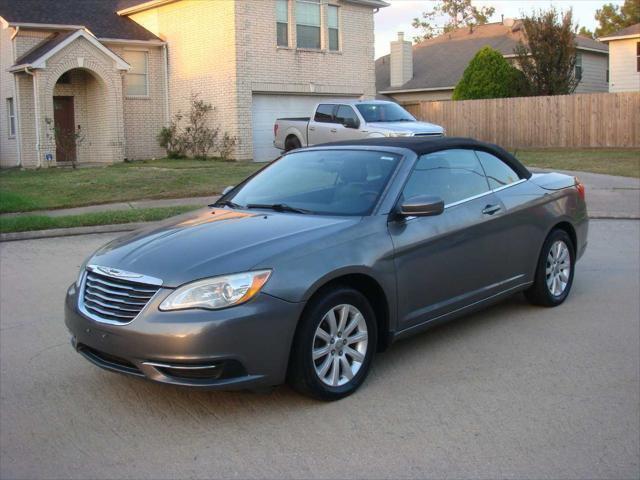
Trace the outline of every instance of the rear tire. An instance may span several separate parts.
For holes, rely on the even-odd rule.
[[[285,152],[289,152],[289,151],[301,148],[301,144],[297,137],[294,136],[288,137],[285,142]]]
[[[374,311],[365,296],[358,291],[347,287],[335,287],[320,294],[311,301],[303,314],[295,336],[291,354],[288,381],[293,388],[300,393],[318,399],[328,401],[338,400],[354,393],[364,381],[369,371],[377,345],[377,324]]]
[[[529,289],[525,291],[525,296],[531,304],[549,307],[554,307],[563,303],[569,295],[572,285],[575,268],[575,248],[571,239],[564,230],[556,229],[551,232],[545,241],[538,261],[534,283]]]

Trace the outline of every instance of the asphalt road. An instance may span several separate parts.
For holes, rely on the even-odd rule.
[[[0,478],[255,478],[603,478],[639,478],[640,398],[640,221],[592,221],[589,250],[578,266],[574,289],[568,301],[556,310],[529,307],[519,295],[503,304],[397,344],[379,357],[368,380],[358,394],[337,403],[320,403],[299,396],[285,386],[268,393],[212,393],[183,390],[105,372],[89,364],[71,349],[62,317],[63,296],[84,257],[114,235],[97,235],[5,243],[0,245]]]

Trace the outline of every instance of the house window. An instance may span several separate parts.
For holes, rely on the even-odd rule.
[[[277,24],[277,46],[288,46],[288,0],[277,0],[276,8]]]
[[[606,82],[609,83],[610,81],[610,71],[608,68],[606,71]]]
[[[320,0],[296,0],[296,24],[297,48],[321,49],[321,25]]]
[[[131,68],[125,75],[125,94],[128,96],[148,96],[148,52],[144,51],[125,51],[123,56],[126,62],[130,64]]]
[[[339,7],[334,5],[328,5],[328,36],[329,50],[338,51],[340,46],[339,43]]]
[[[582,56],[581,54],[577,54],[576,58],[575,71],[575,76],[576,80],[580,81],[582,78],[583,71],[582,64]]]
[[[8,127],[8,133],[9,137],[14,137],[16,133],[16,122],[15,109],[14,105],[13,98],[7,98],[6,101],[7,105]]]

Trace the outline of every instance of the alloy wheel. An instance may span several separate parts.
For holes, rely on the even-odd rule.
[[[332,387],[338,387],[351,381],[360,369],[366,357],[368,345],[368,332],[365,318],[355,306],[348,304],[341,304],[330,309],[323,317],[315,332],[312,344],[312,358],[316,373],[319,379],[325,384]]]
[[[546,262],[546,283],[550,293],[557,298],[562,295],[566,289],[569,281],[571,270],[571,263],[570,252],[565,242],[561,240],[557,240],[552,245],[549,251]]]

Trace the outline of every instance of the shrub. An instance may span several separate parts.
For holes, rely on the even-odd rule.
[[[239,139],[237,137],[229,135],[229,133],[225,132],[222,137],[217,148],[220,159],[224,161],[228,161],[231,154],[236,145],[239,143]]]
[[[510,65],[504,58],[501,53],[486,45],[476,54],[467,67],[453,94],[453,100],[485,99],[490,98],[500,98],[520,96],[525,94],[523,74],[516,68]]]
[[[168,126],[162,128],[157,136],[157,140],[162,147],[166,149],[168,158],[182,158],[189,152],[193,158],[207,159],[210,151],[217,151],[222,160],[228,160],[235,147],[239,142],[238,138],[225,132],[220,140],[220,127],[213,128],[209,126],[209,116],[215,109],[212,105],[199,98],[199,94],[192,94],[189,114],[185,117],[180,114],[176,114]],[[182,129],[180,125],[183,119],[188,123]]]
[[[165,148],[168,158],[183,158],[185,155],[185,139],[183,134],[179,130],[178,125],[183,115],[179,114],[176,114],[172,119],[169,126],[163,127],[157,136],[157,140],[161,147]]]

